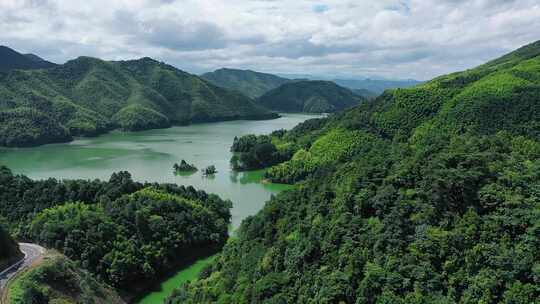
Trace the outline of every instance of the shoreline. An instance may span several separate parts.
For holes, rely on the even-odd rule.
[[[136,130],[123,130],[119,127],[106,129],[102,132],[95,133],[86,135],[70,136],[66,138],[61,138],[39,143],[25,145],[5,146],[0,145],[0,149],[23,149],[39,147],[44,145],[68,143],[72,142],[78,139],[91,138],[96,138],[113,132],[130,133],[134,133],[152,130],[167,129],[174,127],[188,126],[193,125],[209,123],[216,123],[232,121],[262,121],[278,119],[284,117],[277,112],[272,112],[271,114],[259,116],[250,116],[228,117],[217,119],[196,120],[186,123],[174,123],[170,125],[162,127],[158,127]]]

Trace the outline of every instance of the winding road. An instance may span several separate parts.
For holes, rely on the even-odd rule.
[[[45,248],[35,244],[27,243],[19,243],[20,250],[24,253],[24,258],[18,262],[9,267],[0,273],[0,294],[2,294],[6,285],[10,279],[18,273],[28,268],[38,260],[43,257],[45,252]]]

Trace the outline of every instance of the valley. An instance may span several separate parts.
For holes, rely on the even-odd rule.
[[[540,0],[504,1],[398,1],[225,1],[24,0],[0,2],[0,148],[0,304],[540,304],[540,35]]]
[[[9,167],[16,173],[24,174],[34,179],[45,179],[53,177],[59,179],[96,179],[107,180],[113,172],[129,170],[135,180],[143,182],[175,183],[217,194],[224,199],[229,199],[234,202],[231,210],[232,218],[229,230],[233,235],[243,219],[258,212],[270,196],[292,187],[285,185],[262,183],[263,175],[262,171],[238,172],[231,172],[229,161],[231,157],[230,146],[235,136],[246,134],[264,134],[280,129],[289,129],[307,119],[318,117],[314,115],[294,114],[283,114],[281,118],[267,121],[235,121],[201,124],[138,132],[114,132],[97,137],[79,139],[69,143],[52,144],[31,148],[0,148],[0,163]],[[165,299],[172,291],[170,286],[186,280],[194,279],[198,274],[189,264],[181,264],[178,273],[171,272],[171,277],[163,282],[164,289],[150,294],[146,297],[141,297],[141,303],[162,303],[155,299]],[[174,175],[173,164],[185,158],[200,168],[214,164],[219,172],[213,177],[205,177],[199,172],[183,175]],[[199,261],[193,261],[193,267],[199,269],[211,261],[203,258]]]

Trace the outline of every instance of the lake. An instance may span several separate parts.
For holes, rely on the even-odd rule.
[[[69,143],[47,145],[31,148],[0,148],[0,165],[6,165],[16,173],[21,173],[35,179],[40,179],[52,177],[60,179],[108,179],[113,172],[128,170],[135,181],[162,182],[193,186],[232,201],[232,229],[237,229],[244,218],[259,211],[271,196],[291,186],[262,183],[263,171],[256,171],[236,173],[230,170],[229,161],[232,155],[230,150],[234,137],[249,134],[266,134],[279,129],[289,129],[303,121],[321,116],[301,114],[283,114],[279,119],[260,121],[234,121],[200,124],[137,132],[114,132],[93,138],[81,138]],[[201,262],[181,271],[162,284],[163,290],[149,295],[141,303],[161,303],[173,283],[178,287],[180,282],[191,279],[197,275],[193,269],[200,269]],[[200,171],[190,175],[174,175],[172,167],[183,159],[201,169],[209,165],[215,165],[218,172],[214,177],[203,177]]]

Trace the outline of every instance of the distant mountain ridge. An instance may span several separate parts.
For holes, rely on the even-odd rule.
[[[222,68],[212,72],[206,73],[200,76],[218,86],[238,91],[252,98],[257,98],[269,91],[280,86],[280,85],[294,81],[294,80],[284,78],[271,74],[257,72],[250,70],[242,70],[236,69]]]
[[[405,88],[412,87],[420,84],[423,82],[419,81],[410,79],[411,80],[389,80],[367,79],[360,80],[356,79],[336,79],[332,80],[339,85],[346,87],[353,90],[359,90],[364,89],[375,93],[378,95],[383,93],[386,89]]]
[[[265,109],[246,96],[214,85],[199,77],[177,69],[170,65],[147,58],[125,61],[106,61],[89,57],[80,57],[49,69],[26,70],[14,69],[0,74],[0,146],[29,146],[54,142],[68,141],[74,136],[91,136],[101,134],[115,128],[134,131],[156,128],[168,127],[174,124],[183,124],[240,119],[267,119],[279,116]]]
[[[202,74],[201,77],[219,86],[230,89],[236,90],[252,98],[257,98],[263,95],[269,91],[287,83],[311,80],[332,81],[341,86],[353,90],[357,90],[360,95],[366,97],[373,97],[381,94],[388,89],[413,87],[423,82],[411,79],[403,80],[369,79],[336,79],[324,78],[301,74],[279,75],[264,73],[248,70],[222,68],[211,72]]]
[[[298,81],[285,84],[266,93],[258,99],[259,104],[267,108],[275,111],[292,112],[323,113],[328,113],[338,111],[356,105],[365,99],[365,98],[355,94],[350,90],[329,81]]]
[[[36,69],[51,68],[57,65],[41,58],[36,55],[32,54],[21,54],[10,48],[5,46],[0,46],[0,71],[7,71],[15,69],[24,69],[22,70]]]

